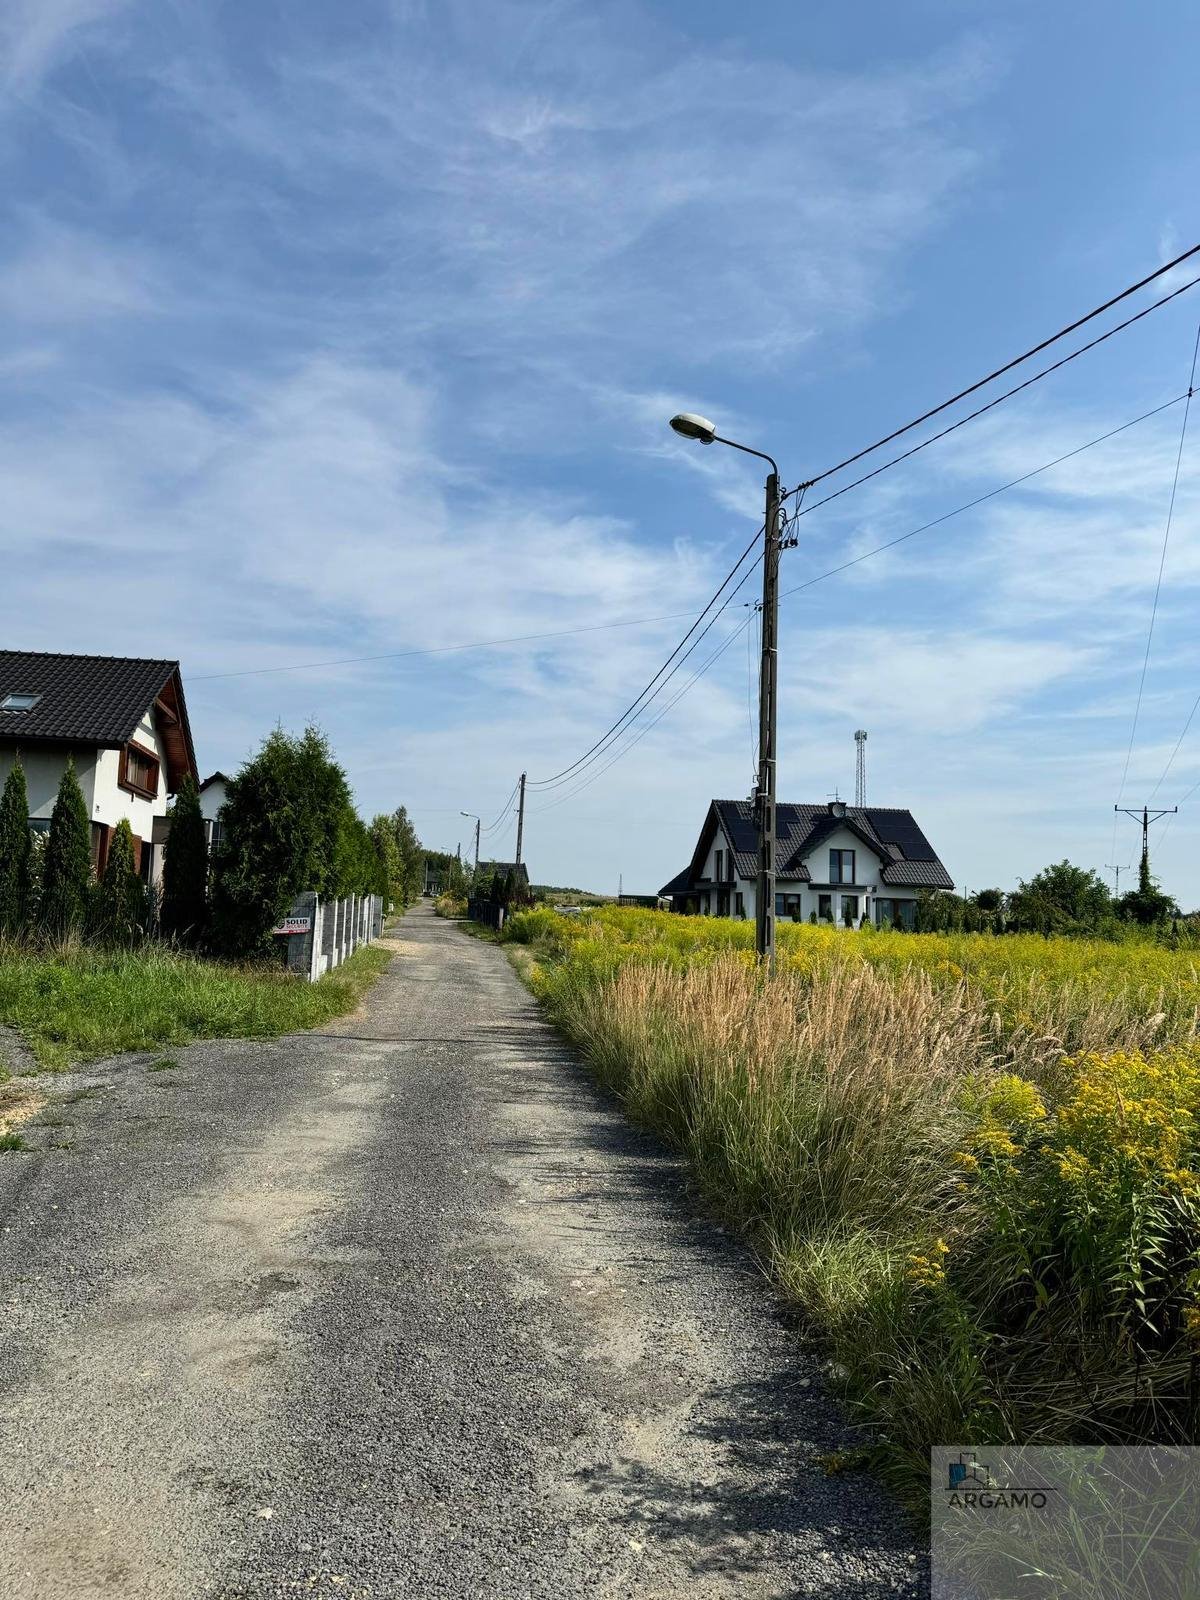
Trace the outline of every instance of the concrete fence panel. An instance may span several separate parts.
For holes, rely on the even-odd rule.
[[[289,913],[275,930],[275,935],[285,941],[285,964],[289,970],[301,975],[308,981],[314,981],[349,957],[360,945],[372,942],[382,934],[384,913],[382,897],[378,896],[350,896],[327,901],[312,892],[297,896]]]

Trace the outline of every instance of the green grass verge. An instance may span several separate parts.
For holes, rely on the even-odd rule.
[[[149,1050],[205,1038],[265,1038],[314,1027],[352,1010],[391,957],[377,946],[366,946],[313,985],[271,968],[226,965],[156,947],[135,951],[101,951],[84,947],[48,952],[0,944],[0,1021],[20,1031],[43,1069],[62,1070],[74,1063],[127,1051]]]

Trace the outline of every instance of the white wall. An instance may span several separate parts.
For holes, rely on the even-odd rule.
[[[36,746],[19,750],[26,780],[30,817],[49,819],[52,812],[68,755],[74,754],[76,772],[90,815],[94,802],[96,749],[88,746],[71,752],[62,746],[51,749]],[[0,788],[16,762],[19,745],[15,742],[5,741],[0,747]]]
[[[207,822],[214,821],[227,798],[226,784],[221,780],[217,780],[201,791],[199,798],[201,814]]]
[[[158,736],[152,714],[148,712],[132,736],[132,741],[153,753],[160,763],[157,793],[153,800],[143,798],[119,786],[121,751],[114,749],[98,751],[96,788],[92,803],[92,820],[113,826],[123,818],[128,820],[134,836],[149,841],[152,836],[154,818],[164,816],[167,810],[167,786],[165,753]]]

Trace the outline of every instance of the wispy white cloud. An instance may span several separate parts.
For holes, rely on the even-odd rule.
[[[60,58],[87,41],[100,24],[109,23],[131,4],[133,0],[7,0],[0,13],[0,77],[10,89],[29,91],[49,72]]]
[[[56,220],[44,213],[26,214],[13,242],[12,252],[0,261],[0,308],[12,325],[26,330],[116,315],[156,314],[164,309],[168,295],[164,275],[148,251]]]

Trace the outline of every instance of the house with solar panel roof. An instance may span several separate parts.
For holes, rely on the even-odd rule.
[[[863,920],[878,926],[914,926],[918,894],[924,890],[952,891],[952,879],[908,809],[854,805],[836,799],[822,805],[777,802],[776,917],[782,919],[859,925]],[[758,860],[758,831],[752,801],[713,799],[688,867],[659,891],[675,912],[755,919]]]

